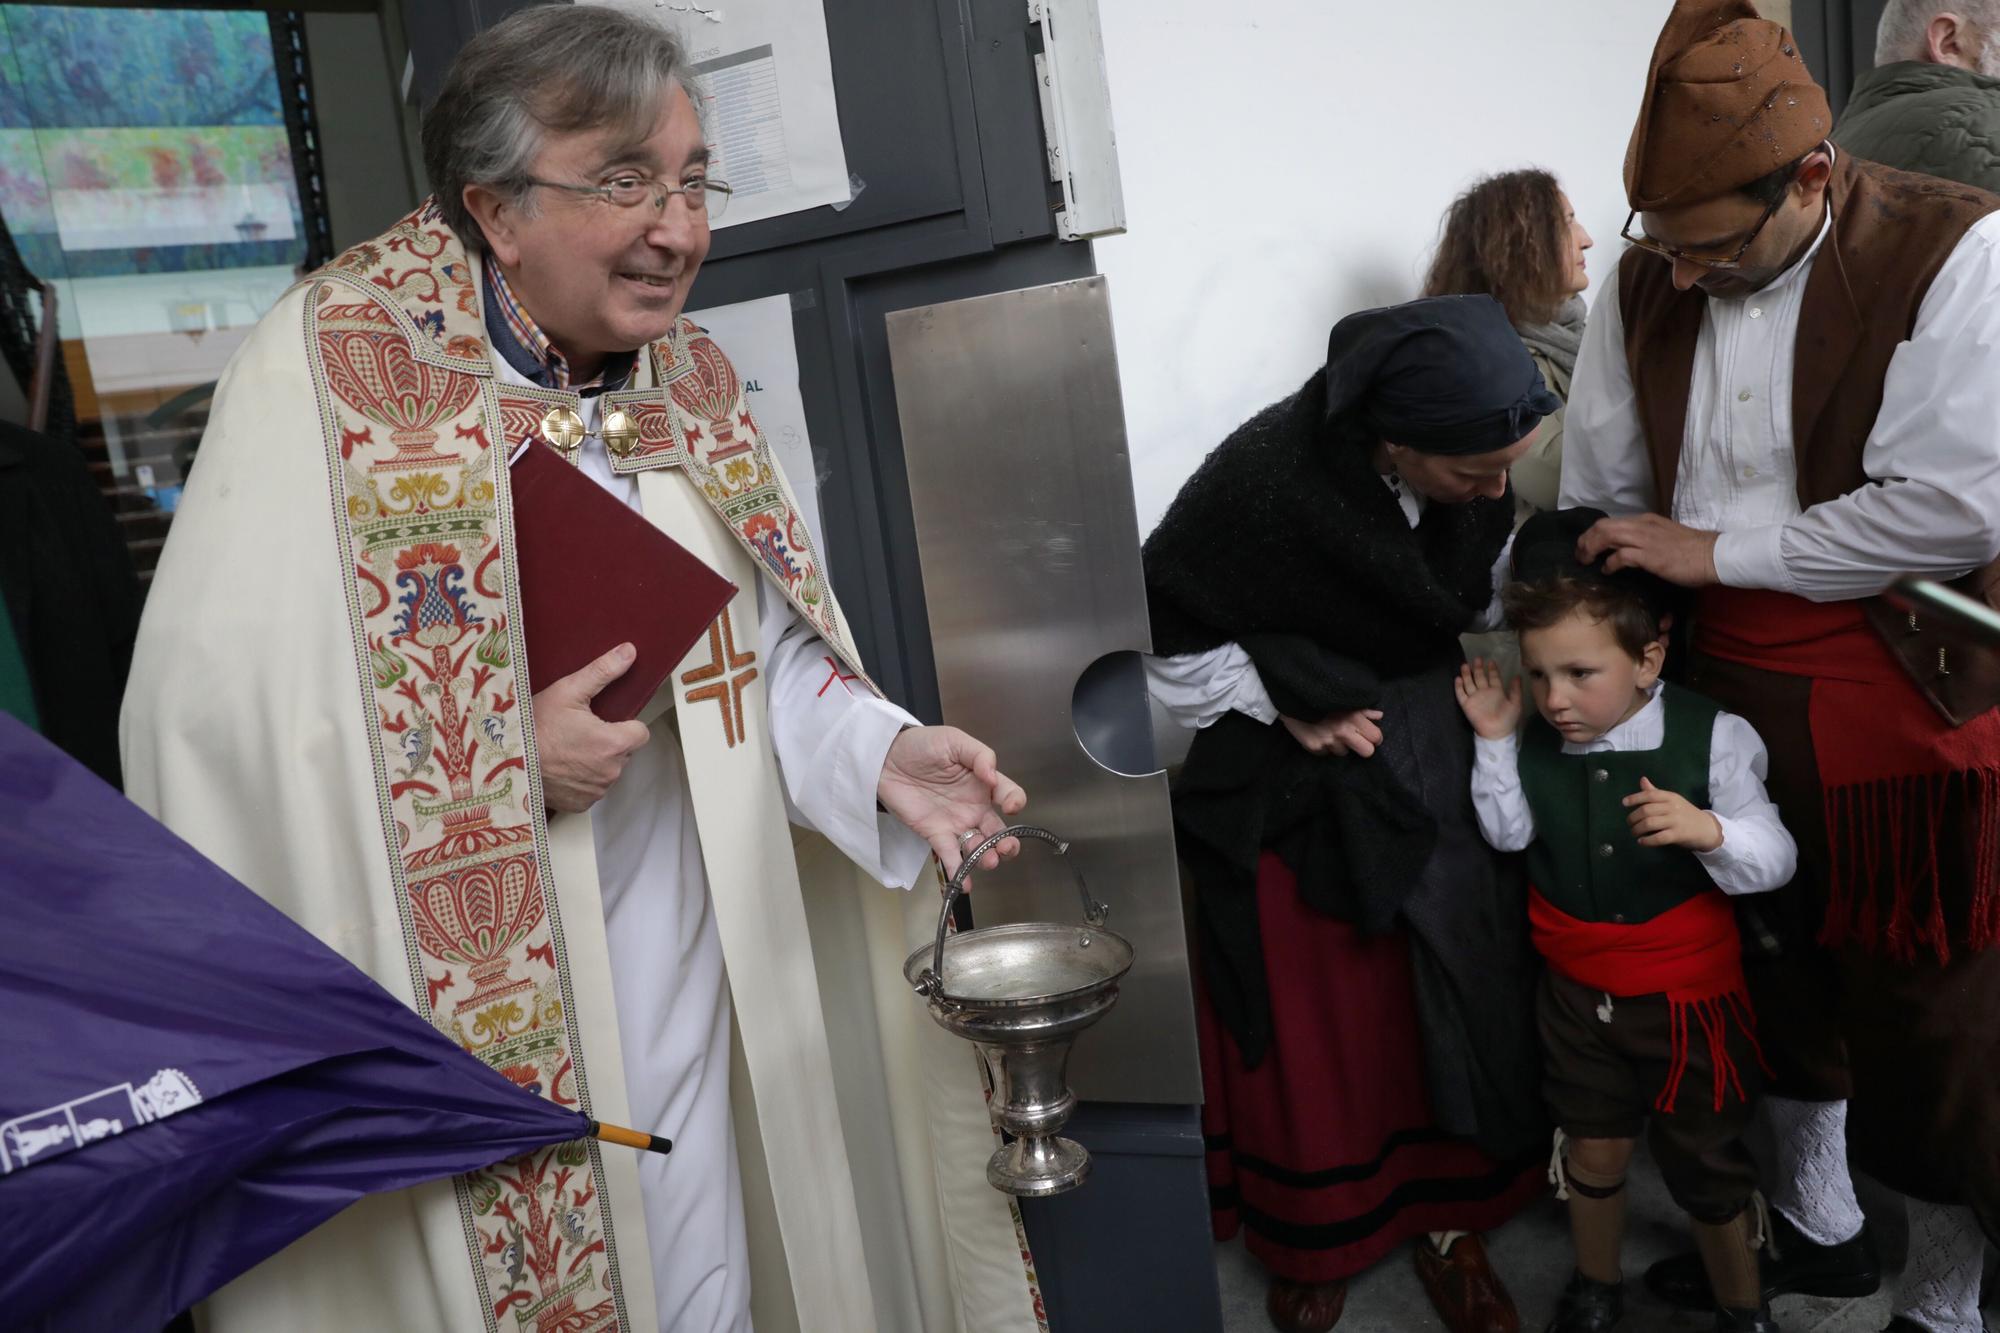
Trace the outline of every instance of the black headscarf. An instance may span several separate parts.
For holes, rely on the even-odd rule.
[[[1430,298],[1349,315],[1331,331],[1329,362],[1295,394],[1257,415],[1216,448],[1184,487],[1144,547],[1155,652],[1171,656],[1258,634],[1297,634],[1388,675],[1402,675],[1458,656],[1457,637],[1491,599],[1491,568],[1512,526],[1512,503],[1498,498],[1430,506],[1415,530],[1375,471],[1370,451],[1378,439],[1437,454],[1469,455],[1503,450],[1558,407],[1497,300],[1479,295]]]
[[[1326,367],[1326,408],[1330,424],[1349,423],[1367,436],[1433,454],[1472,455],[1506,448],[1525,436],[1539,420],[1559,410],[1562,402],[1549,391],[1498,301],[1484,294],[1434,297],[1356,313],[1341,320],[1330,334]]]

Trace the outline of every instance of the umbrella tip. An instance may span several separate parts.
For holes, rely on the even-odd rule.
[[[670,1139],[614,1125],[604,1124],[595,1120],[588,1120],[588,1135],[598,1140],[665,1155],[671,1153],[673,1145]]]

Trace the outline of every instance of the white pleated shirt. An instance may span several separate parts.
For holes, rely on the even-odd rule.
[[[1863,468],[1873,484],[1802,511],[1798,501],[1792,395],[1803,292],[1831,228],[1830,218],[1807,253],[1774,281],[1746,298],[1707,300],[1694,356],[1683,449],[1669,517],[1687,526],[1721,532],[1714,557],[1719,579],[1726,586],[1776,590],[1823,602],[1875,595],[1906,573],[1949,579],[2000,556],[2000,212],[1976,222],[1949,255],[1920,304],[1911,337],[1895,351],[1884,380],[1882,406],[1864,447]],[[1591,310],[1567,407],[1560,504],[1597,507],[1611,513],[1660,512],[1628,364],[1618,286],[1609,282]]]

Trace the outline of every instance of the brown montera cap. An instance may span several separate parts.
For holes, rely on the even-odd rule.
[[[1828,135],[1833,120],[1825,94],[1809,74],[1791,34],[1778,24],[1758,17],[1750,0],[1676,0],[1653,52],[1645,92],[1626,156],[1624,179],[1630,207],[1641,212],[1703,202],[1758,179],[1808,153]]]

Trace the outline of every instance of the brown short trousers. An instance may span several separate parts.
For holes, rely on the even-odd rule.
[[[1558,1125],[1572,1138],[1636,1138],[1645,1130],[1649,1148],[1677,1204],[1698,1222],[1719,1223],[1733,1219],[1747,1204],[1756,1185],[1756,1169],[1742,1138],[1762,1080],[1757,1054],[1750,1040],[1733,1021],[1724,1025],[1726,1049],[1737,1070],[1745,1096],[1726,1085],[1721,1110],[1714,1106],[1714,1065],[1706,1035],[1699,1024],[1689,1021],[1686,1065],[1672,1112],[1658,1112],[1654,1106],[1671,1073],[1674,1047],[1670,1005],[1663,994],[1612,998],[1609,1023],[1598,1016],[1606,995],[1548,971],[1538,995],[1538,1020],[1544,1056],[1544,1096]]]

